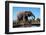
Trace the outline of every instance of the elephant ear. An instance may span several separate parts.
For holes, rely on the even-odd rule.
[[[27,16],[31,16],[30,12],[31,13],[32,12],[28,11],[25,11],[25,12]]]
[[[28,16],[31,17],[29,16],[33,16],[33,14],[30,10]]]

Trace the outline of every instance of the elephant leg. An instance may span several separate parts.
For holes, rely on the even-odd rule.
[[[25,16],[25,20],[27,21],[28,20],[28,16]]]

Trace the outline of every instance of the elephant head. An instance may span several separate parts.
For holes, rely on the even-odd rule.
[[[27,16],[29,16],[27,17],[33,16],[33,19],[35,19],[35,18],[34,14],[30,11],[25,11],[26,15]]]

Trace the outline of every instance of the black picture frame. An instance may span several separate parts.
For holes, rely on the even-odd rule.
[[[35,2],[27,2],[15,1],[5,1],[5,34],[13,34],[24,33],[29,33],[40,32],[44,32],[45,30],[45,3],[41,3]],[[43,30],[35,31],[30,31],[18,32],[9,32],[9,3],[17,3],[28,4],[34,4],[39,5],[43,5],[43,24],[44,22],[43,26]]]

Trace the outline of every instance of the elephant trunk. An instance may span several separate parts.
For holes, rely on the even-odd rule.
[[[35,21],[35,16],[33,14],[33,18]]]
[[[34,18],[35,20],[35,15]]]

